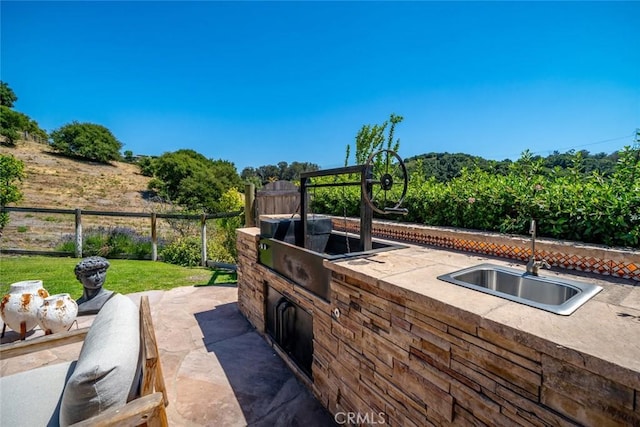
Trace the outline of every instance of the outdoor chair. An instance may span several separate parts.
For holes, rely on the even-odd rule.
[[[150,310],[148,296],[141,296],[139,307],[129,298],[117,293],[102,308],[89,328],[78,329],[0,346],[0,359],[26,356],[35,351],[49,350],[59,346],[83,341],[83,345],[77,360],[45,366],[0,378],[0,424],[14,427],[21,426],[121,426],[168,426],[165,408],[168,402]]]

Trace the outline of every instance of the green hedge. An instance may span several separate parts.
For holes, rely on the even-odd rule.
[[[640,247],[640,173],[639,150],[628,147],[622,150],[614,173],[606,178],[597,172],[584,173],[581,153],[575,153],[572,167],[565,169],[556,168],[550,172],[544,168],[541,159],[533,159],[527,152],[505,172],[465,168],[460,176],[443,183],[416,173],[411,176],[404,206],[409,209],[409,215],[398,220],[437,226],[449,226],[514,234],[528,234],[530,218],[537,219],[539,236],[559,239],[636,248]],[[311,195],[313,212],[358,216],[359,187],[332,187],[320,189]]]

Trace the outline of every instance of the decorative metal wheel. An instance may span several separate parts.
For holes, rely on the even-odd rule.
[[[406,214],[407,210],[400,207],[406,195],[408,183],[408,177],[405,165],[401,158],[395,151],[384,149],[371,154],[366,163],[366,178],[363,182],[362,194],[366,203],[376,212],[384,215],[392,213],[402,214]]]

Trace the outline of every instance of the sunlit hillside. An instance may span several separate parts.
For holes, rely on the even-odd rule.
[[[147,212],[163,210],[161,206],[148,200],[147,186],[150,178],[141,175],[136,165],[120,162],[114,162],[110,165],[72,159],[55,154],[45,145],[27,141],[20,141],[15,148],[0,145],[0,153],[14,156],[24,162],[26,177],[20,185],[24,198],[14,206],[29,207],[128,212]],[[38,249],[51,249],[63,236],[74,232],[74,215],[17,213],[11,213],[11,219],[4,231],[0,247],[5,248]],[[94,226],[131,226],[135,228],[147,228],[148,219],[83,216],[83,225],[84,229]]]

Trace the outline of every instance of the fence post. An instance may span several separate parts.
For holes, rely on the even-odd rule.
[[[255,227],[254,209],[255,211],[255,184],[249,183],[245,185],[245,210],[244,208],[245,216],[245,227]]]
[[[75,211],[75,258],[82,258],[83,251],[82,244],[83,240],[82,233],[81,208],[77,208]]]
[[[206,224],[206,214],[202,214],[201,219],[201,243],[202,247],[201,258],[201,266],[206,266],[207,256],[207,247]]]
[[[157,221],[157,217],[155,212],[152,212],[151,217],[151,228],[152,250],[152,261],[157,261],[157,227],[156,229]]]

